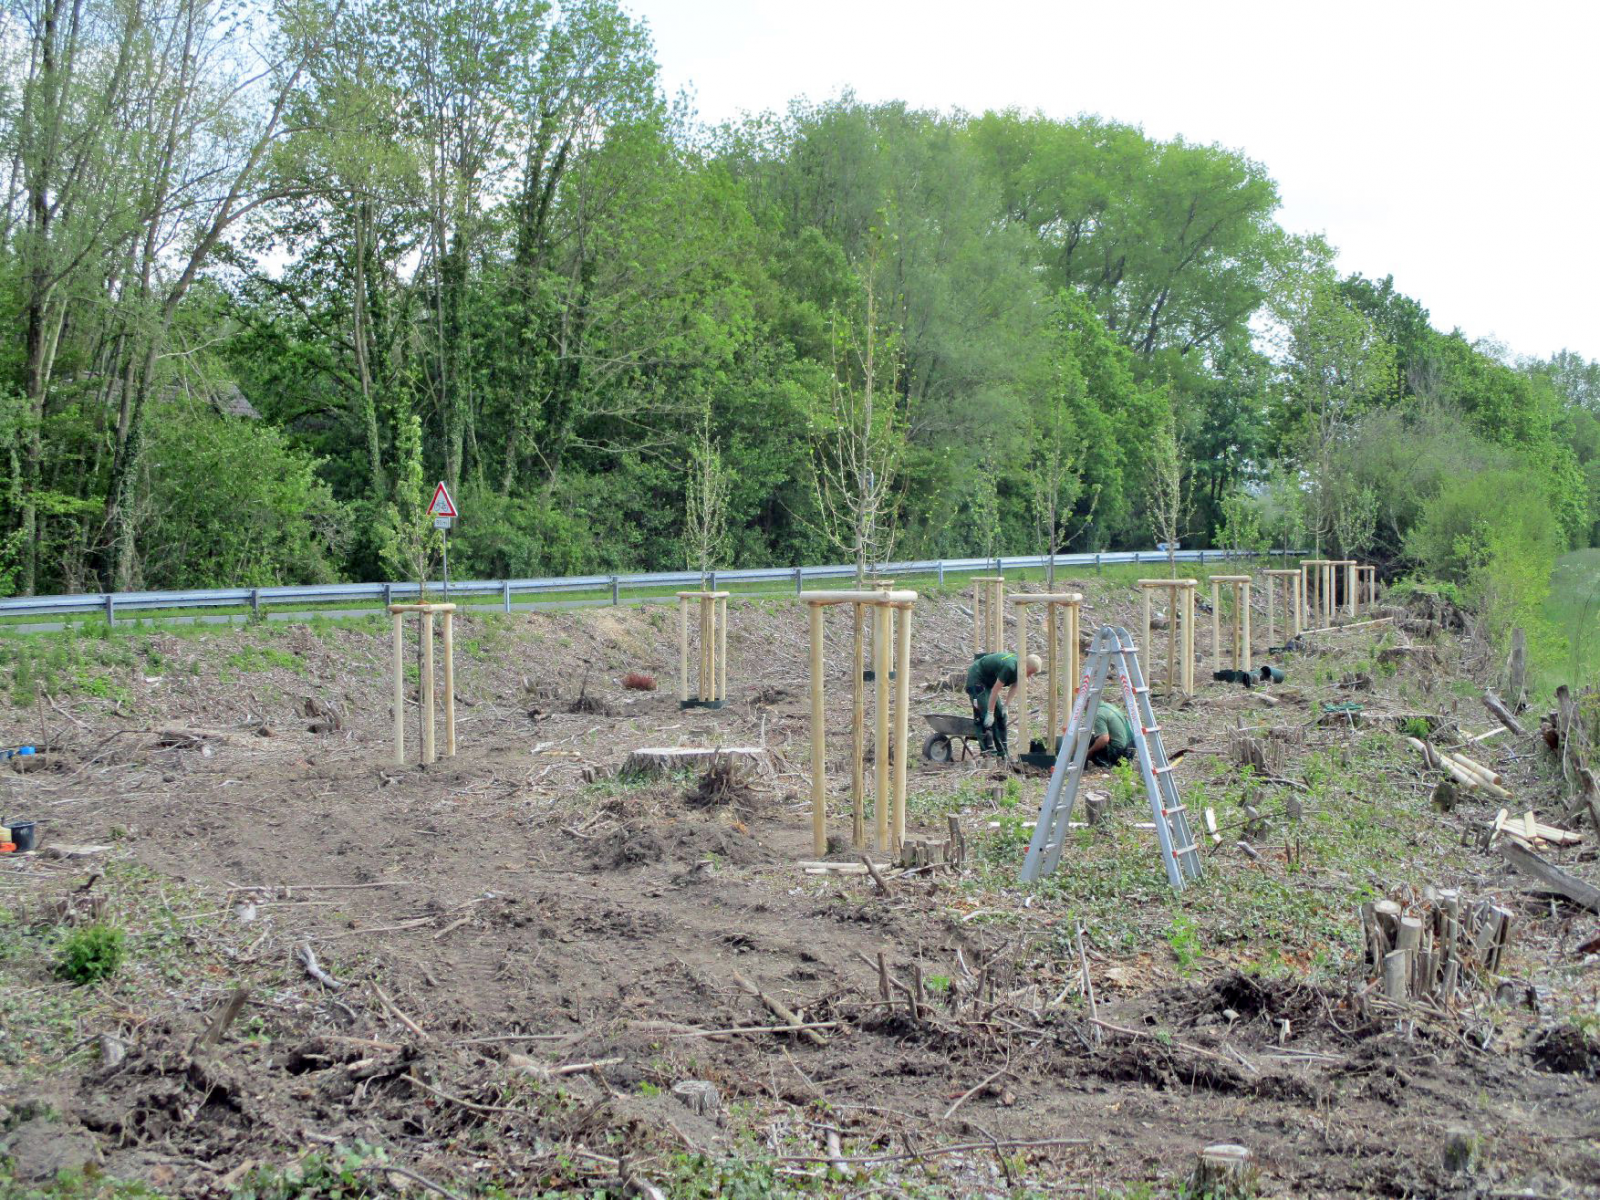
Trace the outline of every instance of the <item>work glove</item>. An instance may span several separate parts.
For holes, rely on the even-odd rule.
[[[991,729],[995,723],[995,714],[993,709],[986,711],[983,722],[984,729]]]

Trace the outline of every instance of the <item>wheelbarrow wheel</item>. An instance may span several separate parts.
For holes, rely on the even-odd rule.
[[[940,733],[933,733],[925,741],[922,752],[924,759],[935,762],[951,762],[953,755],[951,741],[948,735]]]

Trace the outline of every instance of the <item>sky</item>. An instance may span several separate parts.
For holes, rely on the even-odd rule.
[[[1563,347],[1600,361],[1600,4],[1458,0],[1191,1],[1147,0],[1137,5],[1073,0],[1013,0],[1006,4],[910,0],[623,0],[651,26],[667,89],[688,89],[701,121],[713,123],[787,105],[796,96],[825,101],[850,88],[863,101],[903,100],[919,108],[975,112],[1012,106],[1064,119],[1084,112],[1140,126],[1153,137],[1222,144],[1265,164],[1284,198],[1279,222],[1294,232],[1321,232],[1340,250],[1339,268],[1394,282],[1430,310],[1434,326],[1501,342],[1513,357],[1546,357]]]

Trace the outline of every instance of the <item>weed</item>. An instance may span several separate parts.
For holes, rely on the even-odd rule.
[[[0,1164],[0,1198],[7,1200],[161,1200],[161,1194],[150,1189],[143,1183],[112,1178],[94,1168],[60,1171],[53,1180],[42,1184],[23,1184],[12,1177],[9,1164]]]
[[[1117,806],[1125,806],[1133,803],[1138,796],[1139,788],[1133,764],[1129,759],[1118,762],[1112,772],[1111,785],[1112,799]]]
[[[125,934],[120,928],[98,923],[70,931],[63,939],[59,948],[56,963],[56,973],[64,979],[81,986],[97,982],[115,973],[121,964],[125,951]]]
[[[1401,723],[1401,732],[1409,736],[1422,740],[1429,738],[1432,731],[1429,723],[1424,717],[1414,716],[1407,719]]]
[[[951,984],[951,978],[943,975],[933,975],[925,978],[924,983],[928,990],[942,994],[948,992]]]
[[[1176,914],[1173,919],[1166,936],[1181,971],[1187,973],[1197,961],[1200,955],[1200,942],[1194,921],[1183,914]]]
[[[382,1173],[365,1169],[383,1163],[382,1151],[359,1143],[355,1148],[341,1152],[315,1153],[281,1168],[259,1168],[247,1175],[233,1194],[233,1200],[353,1200],[375,1194],[372,1186],[382,1180]]]

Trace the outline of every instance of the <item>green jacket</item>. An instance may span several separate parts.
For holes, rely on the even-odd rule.
[[[1016,654],[1008,652],[996,652],[977,657],[968,670],[966,684],[969,690],[980,687],[986,690],[991,689],[997,681],[1008,687],[1015,684],[1017,680],[1018,661]]]
[[[1125,749],[1133,744],[1132,730],[1125,715],[1110,703],[1102,703],[1097,710],[1093,724],[1093,734],[1097,737],[1103,734],[1110,734],[1110,748],[1118,750]]]

